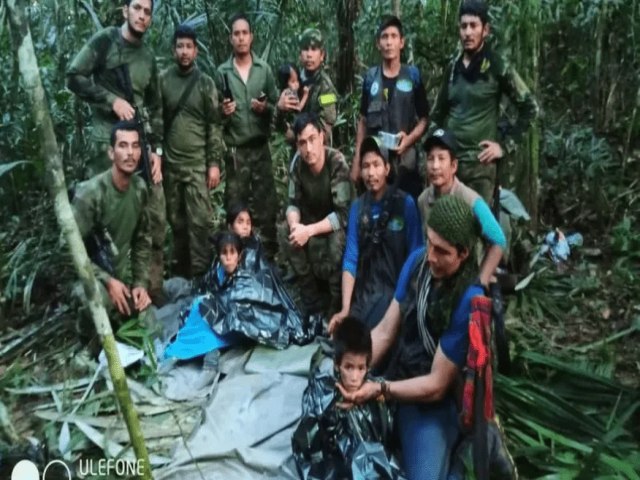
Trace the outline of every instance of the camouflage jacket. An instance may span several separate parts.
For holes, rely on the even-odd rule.
[[[303,86],[309,86],[309,95],[306,103],[302,111],[305,112],[314,112],[321,118],[324,123],[332,126],[336,123],[337,117],[337,111],[338,93],[331,80],[323,67],[321,67],[309,76],[305,69],[301,70],[301,82]]]
[[[158,83],[158,73],[155,58],[152,52],[146,45],[129,43],[121,36],[119,27],[108,27],[94,34],[75,57],[67,73],[67,83],[69,88],[83,100],[91,104],[93,112],[93,124],[92,139],[102,142],[108,142],[112,126],[118,119],[112,109],[112,103],[118,97],[127,98],[121,79],[115,69],[124,64],[128,65],[135,105],[141,109],[149,131],[149,140],[153,146],[161,145],[163,132],[162,121],[162,105]]]
[[[458,144],[458,160],[463,161],[475,161],[481,149],[479,143],[484,140],[499,141],[508,153],[515,148],[515,143],[528,129],[538,114],[538,106],[527,86],[512,66],[507,63],[505,59],[486,45],[473,57],[466,68],[463,63],[462,53],[458,54],[445,69],[443,82],[430,118],[436,126],[450,130],[454,135]],[[500,133],[498,127],[500,119],[500,103],[503,96],[507,97],[517,110],[517,120],[514,125],[506,126]]]

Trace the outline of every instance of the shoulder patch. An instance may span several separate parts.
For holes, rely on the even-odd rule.
[[[333,93],[327,93],[319,96],[319,104],[324,107],[333,104],[337,102],[337,96]]]
[[[408,93],[412,91],[413,89],[413,82],[409,80],[405,79],[401,79],[403,80],[399,80],[396,84],[396,89],[402,92]]]
[[[377,95],[377,94],[379,91],[379,83],[376,81],[374,81],[371,86],[370,91],[370,95],[373,96]]]
[[[400,216],[394,216],[389,222],[387,228],[392,231],[401,231],[404,227],[405,221],[404,223],[404,218]]]

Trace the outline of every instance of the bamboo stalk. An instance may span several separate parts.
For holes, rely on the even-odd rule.
[[[139,420],[128,390],[125,374],[118,355],[113,331],[99,293],[97,281],[95,277],[69,203],[62,164],[42,83],[29,26],[27,21],[25,3],[18,0],[7,0],[10,27],[24,88],[30,100],[32,116],[41,146],[41,152],[45,160],[46,170],[49,174],[46,183],[54,203],[54,208],[57,220],[69,246],[73,261],[85,292],[96,329],[100,337],[108,362],[109,370],[117,400],[125,420],[136,456],[142,464],[143,479],[151,479],[150,462]]]

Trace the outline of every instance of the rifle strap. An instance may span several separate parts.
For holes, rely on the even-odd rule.
[[[178,114],[182,110],[192,91],[200,77],[200,71],[196,68],[189,79],[189,80],[183,91],[183,92],[175,108],[165,119],[164,128],[165,134],[168,134],[174,121]]]

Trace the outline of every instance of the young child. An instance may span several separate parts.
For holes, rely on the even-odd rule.
[[[308,99],[309,88],[306,86],[302,87],[300,83],[300,76],[299,69],[294,64],[288,63],[280,66],[278,70],[278,87],[282,90],[286,90],[287,95],[298,98],[299,104],[299,111],[302,111]]]
[[[219,349],[239,343],[239,336],[233,331],[229,329],[221,329],[217,326],[224,322],[227,315],[228,296],[234,285],[234,278],[238,271],[243,251],[243,247],[240,237],[232,232],[224,232],[216,234],[215,241],[218,258],[203,279],[208,294],[197,296],[188,308],[181,313],[182,326],[173,342],[165,349],[165,357],[186,360],[205,355],[203,365],[205,369],[217,370],[217,363],[219,356]]]
[[[303,110],[307,102],[309,93],[309,86],[302,87],[300,83],[300,75],[299,70],[294,64],[288,63],[280,66],[278,70],[278,85],[279,89],[285,92],[287,96],[295,97],[298,101],[297,111],[299,112]],[[290,144],[295,142],[292,127],[295,115],[292,113],[288,113],[278,121],[278,128],[282,128],[285,133],[285,137]]]
[[[253,236],[252,227],[252,217],[247,205],[241,202],[239,202],[230,206],[226,216],[227,226],[229,230],[237,234],[240,238],[244,240]]]
[[[392,413],[382,398],[371,401],[363,405],[349,406],[343,404],[343,398],[337,387],[336,382],[349,392],[357,390],[368,377],[372,351],[371,335],[365,324],[353,317],[347,316],[334,332],[334,350],[333,361],[326,357],[314,368],[302,401],[303,412],[301,421],[293,435],[292,447],[299,474],[303,479],[320,478],[365,478],[398,479],[404,478],[394,458],[387,452],[390,445],[392,426]]]

